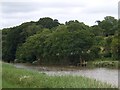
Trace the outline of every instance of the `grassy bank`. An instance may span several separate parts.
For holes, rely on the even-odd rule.
[[[109,58],[105,58],[101,59],[97,59],[92,61],[88,61],[87,67],[90,68],[105,68],[116,69],[120,68],[118,67],[119,65],[119,61],[116,61]]]
[[[3,81],[2,84],[3,88],[112,88],[112,86],[105,83],[102,83],[98,81],[80,76],[49,76],[43,73],[40,73],[36,71],[33,71],[21,69],[16,68],[13,66],[9,64],[3,63],[3,70],[2,77]]]

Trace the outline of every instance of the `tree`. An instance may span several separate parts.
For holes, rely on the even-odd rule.
[[[71,63],[72,61],[72,64],[75,64],[79,62],[81,57],[81,59],[85,59],[87,52],[93,44],[93,35],[94,34],[90,33],[89,28],[88,29],[86,28],[81,28],[83,24],[79,23],[76,24],[79,26],[76,26],[80,28],[72,27],[70,28],[69,26],[69,25],[56,28],[58,29],[50,36],[52,37],[49,37],[47,41],[51,41],[52,43],[52,45],[49,51],[51,51],[54,56],[54,57],[58,55],[55,54],[58,54],[61,59],[59,60],[65,60],[63,61],[64,63],[66,59],[68,63],[69,62]],[[71,25],[75,23],[71,23],[70,26],[74,26],[75,25]],[[72,33],[70,29],[72,29],[73,30]],[[86,26],[84,25],[84,27],[88,27]],[[86,59],[88,59],[87,57]]]
[[[1,33],[2,37],[2,52],[1,56],[2,54],[2,59],[6,60],[4,59],[7,58],[7,53],[6,55],[7,51],[6,44],[7,43],[6,39],[8,32],[9,34],[10,28],[9,29],[7,28],[0,31],[2,31],[2,35]]]
[[[29,37],[23,45],[17,50],[17,55],[16,53],[17,59],[24,60],[28,62],[32,62],[39,59],[41,60],[41,63],[50,64],[48,63],[55,64],[78,64],[76,63],[80,62],[80,58],[83,59],[85,59],[85,55],[86,55],[88,50],[90,49],[93,44],[93,35],[88,31],[90,30],[79,30],[81,29],[76,30],[76,29],[72,32],[68,29],[66,25],[61,25],[63,26],[58,26],[55,31],[52,32],[48,29],[38,33],[33,36]],[[80,23],[79,25],[81,25]]]
[[[47,17],[44,18],[40,18],[38,22],[37,23],[38,25],[42,25],[43,28],[47,28],[50,29],[54,27],[57,27],[59,24],[60,26],[60,24],[57,19],[52,20],[54,19]]]
[[[10,29],[6,36],[5,37],[5,43],[2,45],[4,45],[3,54],[2,56],[4,61],[9,61],[7,62],[14,61],[17,48],[23,43],[25,42],[26,38],[34,34],[38,31],[41,30],[41,27],[37,25],[34,24],[36,23],[30,22],[26,22],[28,23],[24,23],[19,26],[18,26],[11,28]],[[5,32],[4,30],[3,32]]]
[[[103,36],[103,32],[104,30],[97,25],[95,25],[91,27],[91,32],[96,36]]]
[[[111,44],[112,52],[112,58],[115,60],[119,60],[120,58],[120,54],[119,56],[120,52],[120,40],[119,42],[118,37],[115,37],[112,41],[112,46]]]
[[[120,25],[119,24],[120,20],[117,21],[114,17],[108,16],[101,21],[97,21],[98,25],[91,26],[91,27],[86,25],[83,23],[76,20],[72,20],[65,23],[65,26],[64,24],[60,24],[57,19],[52,20],[54,19],[47,17],[38,19],[40,20],[36,22],[30,21],[32,22],[27,22],[15,27],[11,28],[7,28],[2,30],[3,36],[2,34],[3,42],[2,40],[3,47],[2,56],[3,60],[9,62],[14,61],[14,59],[17,59],[22,62],[30,62],[32,63],[33,61],[40,60],[40,63],[47,64],[70,64],[75,65],[81,61],[88,60],[92,60],[96,58],[107,57],[111,57],[115,59],[119,59],[118,53],[119,54],[120,53],[119,46],[120,48],[119,42],[118,44],[119,40],[120,28],[119,30]],[[118,24],[118,29],[117,27]]]
[[[27,38],[26,42],[21,45],[23,46],[20,46],[17,50],[16,54],[16,58],[20,61],[25,62],[32,62],[36,60],[44,58],[43,57],[44,43],[45,39],[49,36],[47,36],[50,32],[50,30],[46,29],[42,31],[42,32],[29,37],[30,38]]]
[[[72,20],[68,22],[66,22],[67,27],[70,32],[73,32],[79,30],[88,30],[89,28],[90,27],[86,25],[83,23],[78,22],[80,21],[74,20],[76,21]]]
[[[98,24],[98,26],[102,28],[103,30],[104,28],[104,34],[105,36],[114,35],[117,29],[117,24],[118,26],[117,19],[115,19],[115,18],[110,16],[106,16],[102,22],[101,20]]]
[[[101,48],[98,46],[92,46],[90,50],[90,59],[94,59],[93,60],[97,58],[100,58],[100,54]]]

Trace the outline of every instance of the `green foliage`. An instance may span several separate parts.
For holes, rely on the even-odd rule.
[[[54,19],[47,17],[43,18],[40,18],[38,22],[37,23],[38,25],[42,25],[43,28],[47,28],[50,29],[59,25],[60,24],[57,19],[52,20]]]
[[[101,50],[99,46],[93,46],[90,51],[90,54],[92,59],[99,58],[100,58],[100,50]]]
[[[102,22],[101,20],[98,24],[98,26],[99,26],[103,29],[105,30],[103,32],[105,36],[114,35],[118,28],[117,24],[118,26],[118,24],[117,20],[113,17],[109,16],[106,16]]]
[[[89,30],[89,26],[85,25],[85,24],[80,22],[76,20],[74,20],[76,21],[72,20],[68,22],[66,22],[67,27],[70,32],[73,32],[79,30]]]
[[[23,43],[23,45],[19,47],[16,53],[16,58],[20,60],[24,60],[26,62],[32,62],[42,57],[43,50],[44,44],[44,43],[45,38],[49,37],[47,36],[49,32],[50,33],[51,32],[47,29],[46,29],[44,30],[39,34],[36,34],[28,38],[27,39],[25,43]]]
[[[107,60],[102,61],[98,60],[100,61],[94,61],[93,63],[94,67],[105,67],[118,69],[118,61],[115,61],[111,60],[113,61]]]
[[[111,57],[111,48],[112,38],[114,37],[109,36],[104,39],[105,40],[104,47],[104,57]]]
[[[13,61],[15,57],[15,53],[18,41],[19,35],[20,32],[22,32],[15,29],[11,29],[13,30],[10,30],[6,37],[6,41],[5,39],[6,42],[4,48],[6,48],[2,50],[6,50],[2,52],[4,52],[3,56],[4,55],[3,59],[8,61],[9,63],[11,59]]]
[[[93,32],[96,37],[95,40],[95,44],[97,45],[101,48],[101,52],[100,52],[102,57],[108,57],[106,58],[110,57],[115,59],[116,56],[120,56],[116,53],[113,53],[116,51],[113,51],[114,45],[112,45],[113,40],[114,42],[114,37],[118,36],[119,30],[118,25],[119,27],[119,20],[115,19],[116,18],[109,16],[107,16],[103,19],[105,20],[99,21],[95,21],[99,24],[97,25],[92,26],[91,31],[92,32]],[[118,49],[120,48],[115,47]]]
[[[91,27],[91,32],[96,36],[103,36],[103,32],[104,30],[100,27],[97,25],[95,25]]]
[[[1,33],[2,37],[2,58],[5,59],[5,57],[8,55],[6,55],[8,48],[6,48],[7,42],[6,38],[8,33],[9,33],[10,29],[7,28],[2,30],[2,35]]]
[[[2,56],[4,61],[9,61],[7,62],[13,61],[14,61],[14,60],[16,56],[15,56],[17,48],[20,46],[21,46],[21,44],[25,42],[26,38],[34,34],[38,31],[41,30],[41,26],[35,25],[35,23],[31,22],[27,23],[23,23],[22,25],[8,29],[6,32],[8,33],[6,34],[4,30],[2,30],[3,34],[2,37],[5,37],[5,39],[3,43],[3,56]]]
[[[98,25],[91,26],[91,27],[86,25],[83,23],[76,20],[72,20],[65,23],[65,26],[64,24],[60,24],[57,19],[53,20],[53,19],[48,17],[42,18],[41,18],[36,22],[32,22],[34,21],[24,23],[19,26],[18,26],[11,28],[7,28],[2,30],[2,36],[3,40],[2,42],[3,46],[2,57],[4,61],[10,62],[15,60],[16,59],[21,62],[29,62],[38,61],[38,59],[41,63],[50,64],[48,63],[55,64],[70,64],[75,65],[81,61],[79,60],[93,60],[97,58],[101,58],[104,57],[118,59],[120,55],[118,55],[120,51],[119,49],[118,38],[120,29],[117,28],[117,24],[119,28],[120,24],[118,19],[118,23],[117,21],[114,17],[108,16],[101,21],[97,21]]]
[[[105,43],[104,37],[100,36],[95,36],[94,41],[94,45],[103,47]]]
[[[120,58],[120,40],[118,40],[119,38],[118,37],[114,37],[112,41],[112,46],[111,44],[112,51],[112,55],[113,59],[115,59],[119,60]]]
[[[23,45],[18,49],[17,54],[17,59],[28,61],[34,61],[40,59],[42,59],[42,61],[48,63],[49,61],[53,63],[55,63],[62,64],[60,63],[66,64],[70,64],[66,62],[72,62],[76,64],[79,62],[79,58],[80,58],[84,59],[84,55],[87,55],[87,52],[93,44],[93,34],[89,32],[90,31],[83,28],[82,29],[71,27],[71,28],[75,30],[71,32],[70,29],[69,29],[72,24],[66,26],[65,25],[57,27],[55,31],[51,32],[50,30],[46,29],[41,32],[38,33],[33,36],[29,37]],[[78,23],[78,27],[81,27],[82,24],[80,23]],[[74,58],[72,60],[68,60],[72,57]],[[74,26],[74,23],[73,24]],[[85,28],[85,25],[84,26]],[[57,61],[54,61],[55,60]]]

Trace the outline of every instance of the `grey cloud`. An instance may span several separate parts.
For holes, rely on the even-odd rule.
[[[111,8],[107,7],[109,8],[102,7],[104,8],[100,7],[102,8],[97,8],[88,10],[87,12],[90,13],[94,13],[101,14],[99,13],[112,14],[117,14],[117,9]]]
[[[118,7],[118,17],[120,20],[120,2],[119,0]]]
[[[92,7],[88,7],[84,9],[84,13],[93,14],[93,13],[98,14],[102,13],[107,14],[117,14],[118,12],[118,7],[116,6],[113,7],[109,5],[104,5],[106,6],[101,5],[101,6]]]
[[[96,1],[94,0],[89,1],[85,0],[38,0],[41,2],[16,2],[18,1],[10,2],[3,2],[1,3],[2,7],[2,18],[0,22],[0,23],[4,22],[1,26],[0,28],[14,26],[22,23],[28,21],[35,21],[42,17],[50,17],[54,19],[55,18],[59,20],[59,21],[63,23],[63,22],[76,19],[83,22],[88,23],[88,25],[93,25],[96,19],[100,20],[103,19],[106,15],[117,16],[117,9],[115,5],[113,4],[112,4],[115,0],[110,3],[104,3],[104,1],[108,2],[108,0],[101,1],[101,3],[94,2],[94,4],[90,3],[92,1]],[[119,14],[120,16],[120,11]],[[21,0],[17,0],[19,1]]]
[[[2,17],[7,19],[8,17],[8,19],[11,18],[11,19],[14,18],[12,19],[17,18],[25,18],[23,19],[31,17],[31,15],[34,17],[38,16],[38,14],[41,16],[44,15],[42,16],[47,15],[51,15],[55,14],[53,15],[64,14],[72,14],[69,12],[73,12],[71,10],[75,8],[84,8],[85,6],[83,2],[79,3],[65,2],[50,2],[52,3],[48,2],[2,2]],[[36,14],[35,16],[35,11],[36,12],[39,12],[37,13]]]
[[[34,7],[32,7],[32,3],[16,2],[2,2],[2,13],[11,13],[24,12],[28,12],[32,10],[36,10],[36,8]]]
[[[43,9],[44,8],[62,8],[77,7],[82,7],[86,6],[82,3],[77,3],[63,2],[53,2],[49,3],[45,2],[2,2],[2,13],[10,13],[25,12],[29,12]]]
[[[91,5],[90,5],[84,9],[84,13],[93,14],[93,13],[96,14],[103,14],[116,15],[118,14],[118,0],[111,0],[113,1],[107,0],[98,0],[98,3],[97,0],[96,1],[96,3],[94,3]]]

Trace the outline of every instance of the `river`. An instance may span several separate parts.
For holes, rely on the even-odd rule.
[[[76,68],[78,69],[72,68],[74,69],[70,68],[71,69],[66,68],[68,69],[64,68],[52,67],[34,66],[22,64],[14,64],[15,67],[20,68],[28,69],[32,70],[36,70],[41,72],[46,73],[46,74],[51,76],[55,75],[59,76],[58,75],[60,76],[63,75],[74,75],[72,76],[76,75],[79,76],[83,76],[91,78],[104,82],[108,83],[114,86],[118,87],[118,70],[116,69],[99,68],[91,69],[80,69]]]

